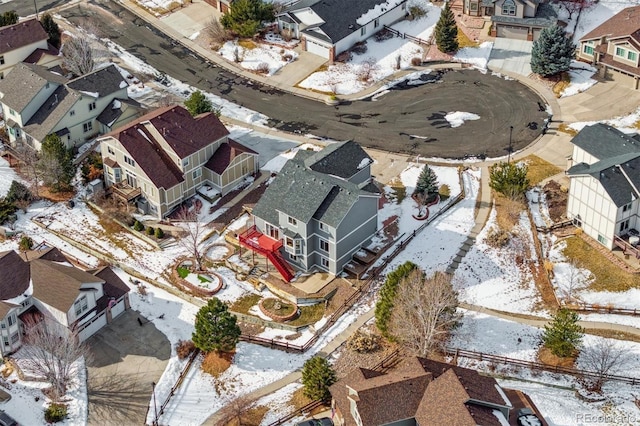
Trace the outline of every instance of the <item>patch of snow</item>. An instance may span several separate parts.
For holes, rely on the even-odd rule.
[[[597,81],[591,78],[597,70],[593,67],[587,64],[573,60],[569,71],[570,83],[564,90],[561,95],[561,97],[571,96],[585,91],[595,84]]]
[[[405,0],[387,0],[386,2],[377,4],[371,9],[370,9],[358,18],[356,20],[356,24],[363,26],[377,18],[386,13],[397,6]]]
[[[127,82],[123,80],[122,80],[119,85],[120,90],[121,89],[129,86]]]
[[[599,122],[604,123],[616,128],[625,133],[630,134],[638,133],[638,129],[635,127],[637,122],[640,121],[640,108],[630,114],[624,116],[620,116],[610,119],[595,121],[577,122],[572,123],[568,126],[577,131],[582,130],[585,126],[594,124]]]
[[[198,39],[196,38],[200,35],[200,31],[198,31],[194,33],[189,36],[188,39],[194,41],[192,40]]]
[[[479,115],[472,113],[457,111],[451,112],[445,115],[445,120],[449,122],[452,128],[459,127],[464,124],[465,121],[477,120],[481,119]]]
[[[84,91],[80,90],[81,93],[95,98],[99,98],[99,93],[97,92]]]
[[[8,162],[4,158],[0,157],[0,197],[6,196],[10,188],[11,184],[14,180],[22,181],[18,176],[14,169],[10,167]]]
[[[298,55],[295,51],[268,44],[257,43],[254,48],[246,48],[238,44],[237,40],[232,41],[227,41],[217,52],[227,60],[234,62],[237,56],[240,60],[239,65],[243,68],[256,71],[264,67],[268,68],[268,75],[272,75],[282,68],[282,67],[296,59]]]
[[[358,170],[360,170],[364,168],[365,167],[370,164],[371,160],[368,158],[363,158],[357,167]]]
[[[467,63],[477,68],[482,70],[486,69],[490,54],[493,46],[493,42],[483,42],[477,47],[466,47],[458,50],[453,59],[458,62]]]
[[[115,98],[112,104],[112,109],[117,109],[121,108],[122,105],[120,100],[116,99]]]

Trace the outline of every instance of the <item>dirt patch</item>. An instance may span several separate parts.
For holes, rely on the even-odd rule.
[[[537,357],[539,362],[547,365],[563,367],[569,368],[573,368],[576,358],[574,357],[559,357],[553,354],[549,349],[545,347],[541,347],[538,352]]]
[[[225,371],[229,368],[232,363],[235,353],[231,352],[212,352],[206,355],[202,363],[202,370],[206,373],[210,374],[214,377],[218,377]]]
[[[566,220],[566,213],[568,194],[567,189],[561,186],[558,182],[551,180],[542,188],[546,198],[546,202],[551,220],[556,223]]]

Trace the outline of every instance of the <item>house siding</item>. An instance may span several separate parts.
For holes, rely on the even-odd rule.
[[[16,64],[22,62],[37,49],[48,49],[47,41],[48,40],[44,39],[5,53],[0,56],[4,56],[4,65],[0,65],[0,72],[4,76],[6,76]]]
[[[567,214],[569,219],[575,219],[579,217],[582,224],[582,228],[587,235],[610,249],[613,249],[613,240],[616,230],[616,222],[615,218],[618,217],[618,209],[615,205],[602,186],[596,179],[590,176],[576,176],[571,178],[568,201]],[[605,239],[603,243],[602,238]]]
[[[622,64],[634,67],[638,67],[638,62],[640,58],[640,51],[633,46],[625,40],[613,40],[608,43],[607,48],[607,53],[612,56],[613,60]],[[617,48],[624,49],[625,53],[625,57],[617,56],[616,53]],[[631,52],[635,53],[636,59],[632,60],[626,59],[627,52]]]
[[[377,230],[377,207],[378,201],[377,197],[360,197],[339,225],[336,234],[336,255],[335,259],[336,265],[336,273],[341,272],[345,265],[351,261],[351,256],[362,247],[361,246],[370,240]],[[373,216],[370,212],[374,212]]]

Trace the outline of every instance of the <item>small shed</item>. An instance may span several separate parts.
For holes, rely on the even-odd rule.
[[[87,195],[94,196],[100,194],[103,190],[104,192],[104,184],[103,180],[98,178],[99,179],[95,179],[88,183],[87,188]]]

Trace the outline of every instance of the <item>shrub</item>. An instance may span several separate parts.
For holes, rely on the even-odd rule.
[[[150,226],[146,228],[146,234],[150,236],[153,236],[155,233],[155,229],[152,227]]]
[[[164,237],[164,231],[159,227],[158,226],[155,230],[155,237],[159,239],[165,238]]]
[[[19,248],[22,252],[23,251],[31,250],[33,246],[33,239],[27,236],[22,236],[19,243]]]
[[[525,163],[501,162],[490,167],[490,187],[494,190],[500,193],[511,200],[519,200],[523,198],[526,191],[529,187],[529,180],[527,176],[528,171],[528,167]]]
[[[560,308],[554,316],[552,321],[544,327],[544,332],[542,338],[545,347],[549,349],[553,354],[559,357],[568,357],[575,356],[581,346],[584,330],[578,323],[581,320],[578,314],[565,308]]]
[[[380,349],[380,340],[379,336],[370,333],[366,333],[361,331],[358,331],[348,340],[347,345],[348,349],[360,353],[367,353],[374,352]]]
[[[367,52],[368,48],[366,42],[357,42],[351,49],[352,52],[356,54],[361,55]]]
[[[345,63],[351,60],[353,55],[351,51],[345,51],[336,56],[336,62],[340,62]]]
[[[179,341],[176,346],[176,351],[179,358],[180,359],[184,359],[188,357],[195,349],[195,344],[190,340],[179,340]]]
[[[500,228],[491,228],[488,232],[485,241],[489,246],[496,248],[500,248],[504,247],[509,243],[511,236],[510,232]]]
[[[442,200],[450,197],[450,187],[446,184],[442,184],[439,189],[439,194]]]
[[[18,201],[24,201],[29,202],[33,200],[33,197],[29,189],[23,184],[13,179],[8,192],[5,198],[6,201],[10,203],[14,203]]]
[[[422,59],[418,57],[413,57],[411,60],[412,67],[413,66],[420,66],[422,63]]]
[[[207,28],[208,35],[211,39],[212,43],[219,45],[223,44],[227,41],[232,39],[231,35],[222,25],[218,20],[214,18],[210,23]]]
[[[136,220],[133,227],[134,230],[140,232],[144,230],[145,228],[145,227],[142,223],[137,220]]]
[[[192,335],[192,339],[197,348],[205,352],[229,352],[234,351],[237,343],[241,334],[240,328],[236,323],[237,317],[229,312],[226,304],[214,297],[210,299],[206,305],[201,308],[196,315],[195,322],[195,329]]]
[[[289,53],[285,54],[284,53],[281,57],[282,61],[287,62],[291,62],[293,58],[293,55]]]
[[[305,362],[302,371],[302,381],[304,388],[303,394],[314,400],[319,399],[326,401],[331,400],[331,395],[329,391],[329,387],[336,382],[336,374],[332,367],[326,359],[318,356],[314,356]]]
[[[394,37],[394,34],[390,31],[385,28],[375,34],[374,38],[377,42],[381,42],[390,39]]]
[[[414,19],[420,18],[427,15],[427,11],[421,7],[419,6],[411,6],[409,9],[409,13],[412,17]]]
[[[138,294],[139,294],[142,296],[146,296],[147,294],[146,286],[145,286],[142,284],[138,284],[137,287]]]
[[[255,71],[261,74],[268,74],[269,72],[269,64],[265,62],[260,62],[262,63],[259,63]]]
[[[67,409],[66,405],[58,403],[51,403],[47,408],[45,412],[45,421],[48,423],[54,423],[62,421],[67,415]]]

